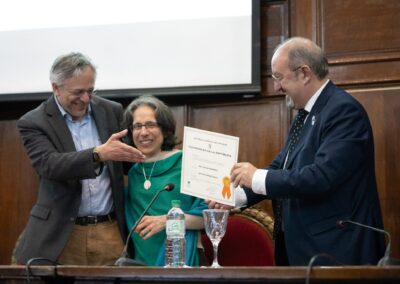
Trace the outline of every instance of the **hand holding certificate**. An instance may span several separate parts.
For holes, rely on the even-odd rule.
[[[188,127],[184,127],[183,152],[181,180],[181,192],[190,195],[215,201],[219,203],[228,205],[235,206],[235,194],[233,186],[230,180],[230,172],[233,166],[237,162],[238,156],[239,138],[234,136],[225,135],[220,133],[212,132]]]

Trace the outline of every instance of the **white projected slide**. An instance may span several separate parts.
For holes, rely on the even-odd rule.
[[[82,52],[90,58],[98,68],[98,77],[96,87],[101,90],[169,88],[252,84],[252,0],[112,0],[72,0],[66,1],[34,0],[1,1],[0,8],[0,94],[20,94],[50,92],[49,71],[52,63],[57,56],[74,51]]]

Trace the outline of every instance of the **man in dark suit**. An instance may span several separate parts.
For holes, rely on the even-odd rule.
[[[63,264],[86,265],[111,265],[118,258],[123,249],[126,232],[124,213],[123,191],[124,187],[122,161],[134,162],[143,161],[144,157],[140,151],[121,142],[120,138],[126,135],[127,130],[121,131],[120,126],[123,110],[121,105],[95,95],[96,69],[87,57],[79,53],[70,53],[56,59],[50,71],[50,79],[54,95],[35,109],[29,112],[19,119],[17,124],[32,164],[40,178],[40,182],[37,202],[32,209],[28,223],[18,243],[16,250],[16,258],[19,263],[24,263],[33,258],[43,258]]]
[[[293,107],[299,111],[291,127],[286,145],[267,169],[257,169],[249,163],[239,163],[233,166],[231,179],[235,186],[239,185],[244,188],[237,191],[237,206],[249,206],[265,199],[273,200],[275,219],[275,241],[276,263],[280,265],[307,265],[314,255],[327,254],[335,259],[324,264],[376,264],[384,253],[384,236],[374,231],[351,225],[341,231],[336,227],[337,221],[348,219],[379,228],[383,227],[375,177],[373,134],[367,114],[361,105],[351,96],[343,90],[335,86],[328,78],[328,63],[323,51],[310,40],[302,38],[291,38],[276,48],[272,60],[272,74],[275,90],[287,97],[288,106]]]

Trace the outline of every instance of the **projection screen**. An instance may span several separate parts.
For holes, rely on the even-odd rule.
[[[92,59],[98,70],[96,87],[101,95],[108,97],[133,96],[144,92],[159,95],[208,94],[232,93],[255,94],[260,91],[259,50],[259,0],[112,0],[71,0],[67,1],[41,0],[11,0],[2,2],[0,12],[0,100],[30,100],[46,98],[51,90],[48,73],[52,63],[57,56],[74,51],[82,52]]]

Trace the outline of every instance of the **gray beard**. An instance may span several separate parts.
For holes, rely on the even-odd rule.
[[[286,106],[291,110],[295,108],[295,106],[294,102],[291,97],[290,98],[287,94],[285,98],[286,100]]]

